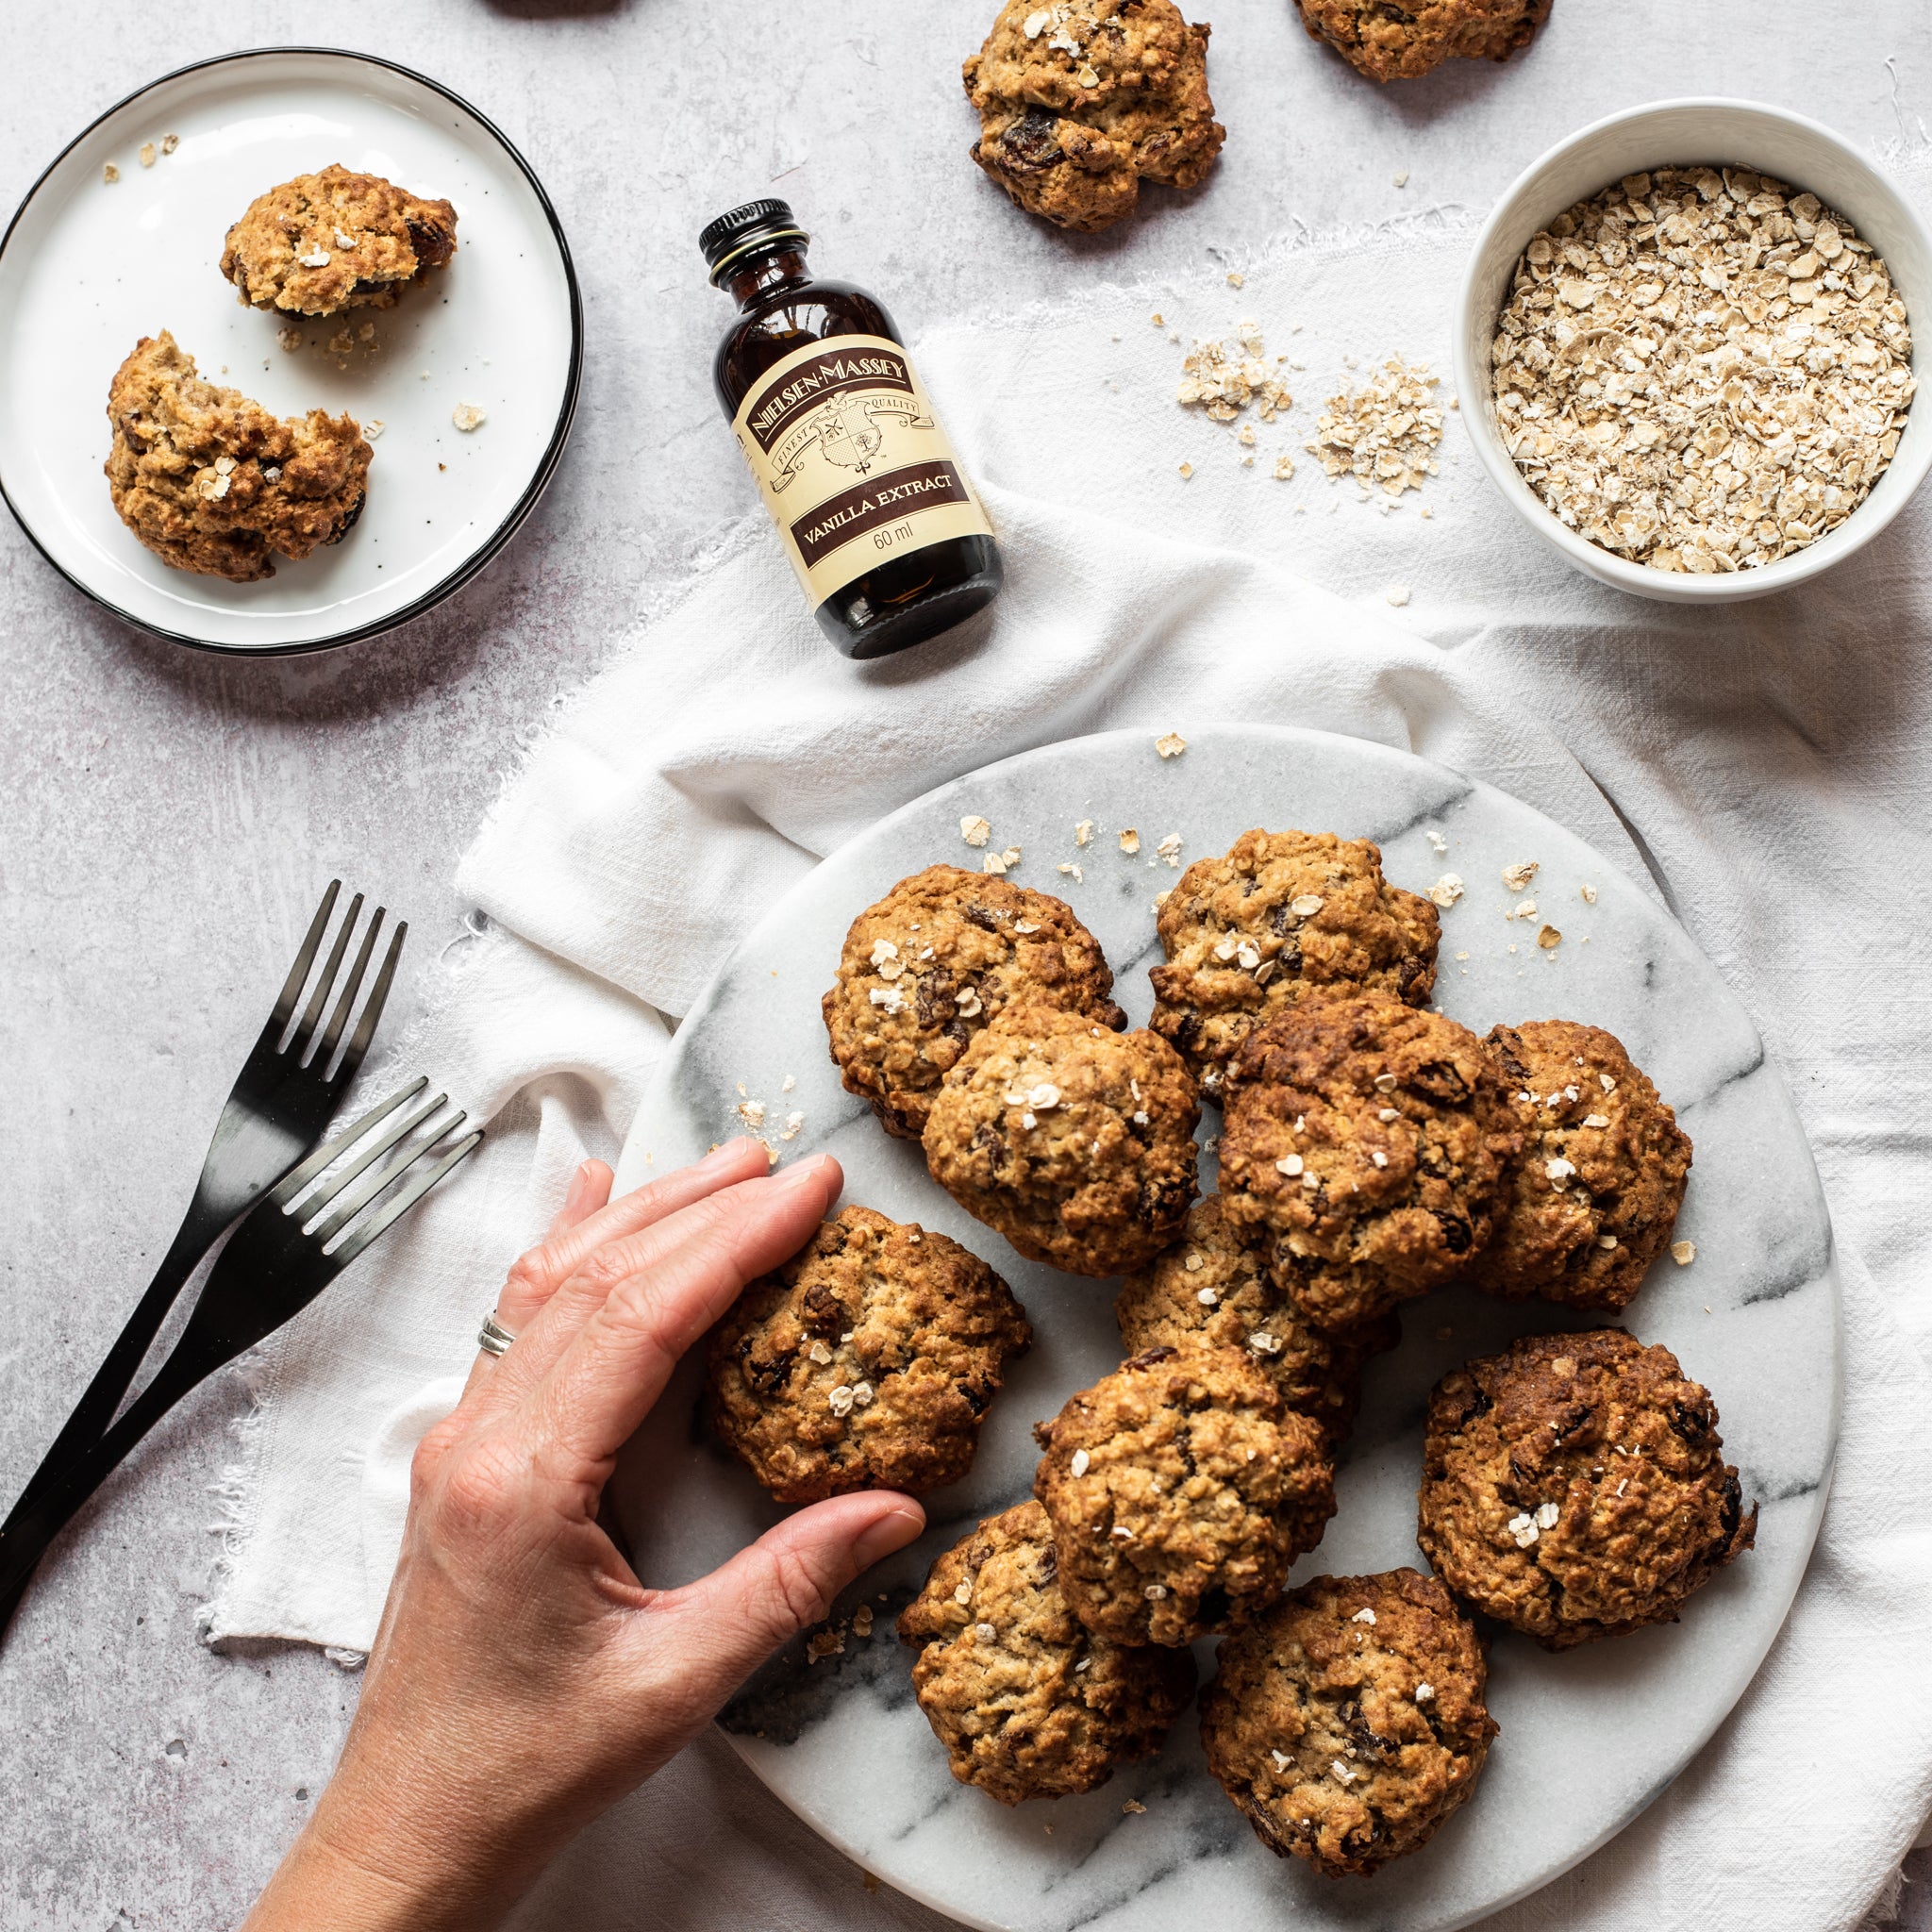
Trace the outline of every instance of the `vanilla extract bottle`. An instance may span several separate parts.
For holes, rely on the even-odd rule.
[[[856,658],[880,658],[934,638],[991,603],[1003,585],[1002,561],[983,507],[961,470],[884,307],[862,290],[811,277],[805,259],[809,240],[786,202],[766,198],[734,209],[708,224],[698,239],[714,284],[737,300],[742,315],[719,347],[713,370],[717,393],[820,626],[841,653]]]

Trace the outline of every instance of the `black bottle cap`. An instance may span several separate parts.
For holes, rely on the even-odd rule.
[[[810,239],[798,225],[790,205],[781,199],[770,198],[749,202],[716,218],[703,229],[697,243],[707,261],[714,287],[727,269],[753,250],[786,242],[804,243]]]

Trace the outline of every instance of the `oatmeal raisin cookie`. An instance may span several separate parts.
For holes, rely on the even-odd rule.
[[[1003,1804],[1077,1794],[1106,1783],[1117,1764],[1153,1755],[1193,1691],[1196,1671],[1187,1651],[1155,1646],[1127,1647],[1090,1634],[1072,1615],[1058,1584],[1056,1550],[1048,1519],[1031,1499],[982,1523],[936,1562],[923,1591],[897,1621],[901,1641],[921,1647],[912,1673],[915,1694],[959,1782],[975,1786]]]
[[[1310,993],[1384,991],[1413,1007],[1426,1006],[1434,986],[1440,926],[1437,909],[1427,899],[1390,885],[1382,875],[1379,849],[1370,841],[1345,841],[1334,834],[1254,829],[1242,835],[1225,855],[1195,861],[1168,894],[1156,920],[1167,962],[1150,972],[1157,998],[1150,1024],[1177,1047],[1211,1092],[1230,1058],[1251,1032]]]
[[[1504,1210],[1475,1276],[1480,1286],[1509,1300],[1537,1296],[1559,1304],[1615,1312],[1628,1303],[1672,1237],[1691,1162],[1691,1143],[1649,1079],[1635,1066],[1615,1036],[1599,1028],[1560,1020],[1494,1026],[1486,1039],[1525,1118],[1524,1147],[1511,1165]]]
[[[449,202],[417,197],[381,177],[357,174],[334,163],[316,174],[298,176],[258,196],[227,233],[220,273],[237,287],[244,305],[308,317],[328,317],[355,308],[390,308],[404,289],[446,267],[456,252],[457,213]]]
[[[1317,1544],[1335,1507],[1332,1467],[1325,1432],[1308,1418],[1286,1409],[1274,1381],[1247,1354],[1195,1342],[1149,1350],[1070,1400],[1053,1422],[1035,1428],[1043,1450],[1033,1488],[1053,1525],[1061,1591],[1080,1622],[1097,1634],[1124,1643],[1181,1645],[1248,1622],[1279,1594],[1294,1557]]]
[[[975,1033],[1014,1001],[1058,1007],[1118,1030],[1125,1017],[1111,999],[1112,975],[1097,942],[1065,902],[998,877],[937,864],[901,882],[855,920],[843,945],[835,982],[822,1003],[832,1055],[848,1091],[867,1100],[889,1133],[920,1139],[933,1096]]]
[[[1301,1857],[1326,1875],[1365,1874],[1425,1843],[1473,1791],[1498,1727],[1485,1707],[1486,1664],[1476,1633],[1438,1582],[1407,1568],[1368,1576],[1323,1576],[1297,1590],[1220,1648],[1218,1675],[1202,1697],[1202,1736],[1209,1769],[1271,1852]]]
[[[1061,226],[1081,231],[1101,230],[1134,211],[1142,177],[1185,190],[1205,178],[1225,139],[1208,92],[1206,59],[1208,25],[1190,25],[1171,0],[1007,0],[982,49],[963,63],[965,90],[982,123],[972,157],[1020,206]]]
[[[1501,60],[1529,42],[1550,13],[1551,0],[1296,0],[1305,27],[1312,38],[1329,44],[1362,74],[1377,81],[1420,77],[1451,57]]]
[[[1644,1345],[1620,1328],[1521,1338],[1503,1355],[1472,1361],[1439,1383],[1429,1404],[1417,1541],[1442,1581],[1476,1608],[1557,1650],[1675,1619],[1686,1599],[1753,1542],[1757,1510],[1745,1511],[1737,1469],[1724,1463],[1715,1407],[1706,1389],[1687,1379],[1669,1349]]]
[[[1310,1325],[1270,1276],[1257,1239],[1233,1223],[1220,1195],[1213,1193],[1191,1208],[1179,1238],[1146,1269],[1128,1276],[1116,1301],[1116,1316],[1129,1353],[1198,1340],[1246,1353],[1274,1378],[1288,1407],[1320,1424],[1334,1445],[1346,1439],[1358,1407],[1362,1366],[1370,1356],[1396,1346],[1400,1324],[1392,1311],[1356,1330],[1330,1334]]]
[[[115,509],[140,541],[172,567],[241,583],[272,577],[275,554],[297,559],[344,538],[362,509],[373,452],[354,419],[312,409],[306,418],[278,419],[238,391],[199,379],[193,360],[165,329],[158,338],[142,337],[114,375],[107,407],[114,436],[105,470]]]
[[[968,1251],[942,1234],[898,1223],[863,1207],[846,1206],[783,1268],[750,1284],[713,1334],[708,1353],[708,1408],[712,1427],[778,1501],[794,1504],[876,1486],[918,1494],[961,1478],[972,1463],[982,1418],[1002,1385],[1007,1363],[1026,1352],[1032,1335],[1024,1312],[1004,1281]]]
[[[1488,1240],[1504,1195],[1505,1168],[1523,1143],[1517,1113],[1495,1061],[1476,1037],[1456,1022],[1378,993],[1303,1002],[1248,1039],[1231,1066],[1221,1155],[1222,1188],[1233,1220],[1270,1238],[1269,1261],[1275,1279],[1310,1322],[1328,1328],[1352,1327],[1465,1273]]]
[[[1196,1193],[1198,1100],[1193,1083],[1174,1049],[1148,1030],[1117,1034],[1083,1015],[1031,1004],[1008,1006],[974,1038],[933,1101],[922,1141],[929,1172],[966,1210],[1004,1236],[1022,1255],[1074,1274],[1103,1277],[1144,1265],[1171,1240]]]

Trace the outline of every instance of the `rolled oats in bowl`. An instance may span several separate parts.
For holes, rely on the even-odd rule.
[[[1762,566],[1804,549],[1843,521],[1864,499],[1892,458],[1914,391],[1908,316],[1883,260],[1840,215],[1769,176],[1746,169],[1685,166],[1631,175],[1557,217],[1527,242],[1497,325],[1490,359],[1498,429],[1520,473],[1563,524],[1609,552],[1658,571],[1714,575]]]

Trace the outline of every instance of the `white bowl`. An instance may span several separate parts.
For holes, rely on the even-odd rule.
[[[1765,105],[1717,98],[1689,98],[1637,107],[1594,123],[1544,154],[1507,191],[1477,237],[1458,298],[1454,355],[1462,415],[1478,454],[1492,478],[1531,526],[1580,570],[1621,590],[1665,601],[1697,604],[1740,601],[1789,589],[1836,565],[1874,537],[1898,514],[1932,466],[1932,403],[1915,402],[1890,464],[1864,502],[1831,532],[1794,555],[1763,566],[1714,575],[1664,572],[1622,558],[1565,526],[1526,484],[1500,437],[1491,385],[1491,350],[1497,321],[1526,242],[1557,215],[1630,174],[1675,164],[1747,167],[1810,192],[1844,216],[1885,259],[1914,331],[1913,374],[1923,382],[1932,323],[1932,236],[1887,175],[1833,132],[1804,116]]]

